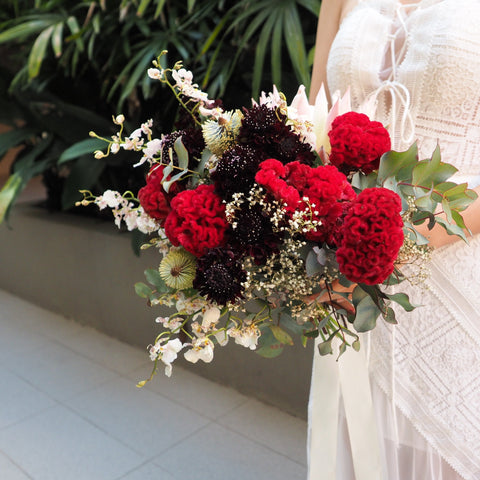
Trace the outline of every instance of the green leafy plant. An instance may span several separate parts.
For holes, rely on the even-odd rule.
[[[153,117],[160,130],[171,130],[178,109],[168,92],[152,82],[144,73],[152,61],[163,50],[170,51],[164,62],[181,59],[195,69],[199,81],[212,97],[221,97],[226,106],[246,102],[261,89],[270,90],[272,82],[289,94],[301,83],[309,84],[310,52],[314,42],[319,0],[282,0],[271,2],[189,0],[185,2],[162,0],[83,1],[61,0],[37,0],[33,3],[16,0],[5,2],[0,15],[0,40],[2,79],[0,87],[1,121],[14,130],[0,136],[0,154],[15,146],[22,146],[12,170],[12,176],[0,192],[0,221],[7,216],[17,196],[33,176],[42,174],[51,187],[51,194],[62,192],[48,203],[68,210],[73,205],[79,186],[101,192],[111,184],[119,189],[135,188],[135,180],[141,181],[143,173],[139,170],[138,179],[126,178],[130,162],[128,155],[117,155],[114,165],[101,166],[90,155],[99,144],[88,138],[89,126],[107,136],[114,132],[101,120],[124,111],[133,124]]]

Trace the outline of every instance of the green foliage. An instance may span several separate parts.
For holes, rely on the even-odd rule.
[[[111,127],[101,120],[124,111],[134,125],[153,117],[161,132],[171,129],[177,106],[170,93],[147,77],[146,70],[162,50],[169,50],[165,61],[171,63],[181,60],[193,71],[197,82],[208,91],[211,98],[221,97],[225,105],[246,103],[262,89],[270,90],[273,82],[287,94],[294,93],[299,83],[309,84],[310,68],[309,51],[314,44],[320,0],[285,0],[270,2],[190,0],[183,2],[168,0],[80,0],[38,0],[34,2],[10,1],[0,12],[0,121],[14,126],[14,131],[0,136],[0,154],[18,144],[27,147],[19,154],[18,162],[45,134],[52,139],[49,148],[35,158],[39,173],[52,170],[56,178],[81,177],[79,170],[83,166],[87,169],[82,179],[97,192],[110,188],[137,190],[144,174],[140,168],[136,179],[125,178],[131,162],[121,153],[103,169],[96,169],[83,158],[95,150],[96,142],[87,139],[90,128],[111,136]],[[10,198],[10,206],[30,177],[19,170],[22,182],[11,182],[2,198]],[[63,208],[70,208],[74,199],[71,191],[62,195]],[[77,181],[73,178],[65,182],[69,189],[74,188]],[[13,183],[19,187],[11,190]]]
[[[456,235],[467,241],[463,219],[460,213],[477,198],[477,194],[472,190],[468,189],[467,183],[458,184],[447,180],[458,170],[452,165],[441,161],[440,149],[437,147],[430,158],[419,160],[417,147],[415,143],[407,152],[389,152],[382,156],[377,178],[377,184],[394,190],[401,196],[406,211],[409,197],[413,197],[417,211],[412,218],[413,225],[419,225],[429,220],[429,228],[433,228],[435,221],[444,227],[449,234]],[[444,213],[446,218],[437,215],[440,212]]]

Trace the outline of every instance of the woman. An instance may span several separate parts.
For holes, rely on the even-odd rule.
[[[438,226],[430,232],[425,224],[418,228],[435,248],[430,266],[431,273],[425,288],[402,284],[418,307],[413,313],[397,313],[398,325],[393,327],[380,321],[370,336],[368,367],[373,411],[376,417],[376,430],[361,429],[366,438],[374,432],[375,446],[381,460],[379,478],[391,480],[480,480],[480,200],[476,200],[464,213],[463,217],[472,234],[468,245]],[[313,102],[322,82],[330,92],[351,90],[353,110],[367,99],[377,102],[376,118],[389,128],[395,150],[404,150],[417,140],[421,157],[430,157],[438,141],[444,160],[460,169],[453,179],[458,182],[466,182],[480,194],[480,0],[323,0],[318,27],[317,43],[310,96]],[[346,411],[347,421],[341,420],[336,474],[328,477],[315,463],[316,448],[311,444],[310,479],[373,480],[358,467],[359,447],[357,418],[368,417],[368,413],[350,416]],[[311,431],[319,438],[323,427],[313,414],[310,418]],[[320,386],[313,384],[311,396],[321,398]],[[318,374],[315,370],[324,359],[316,355],[313,381]],[[344,377],[351,367],[340,366]],[[345,406],[347,402],[349,392],[343,392]],[[358,378],[357,372],[351,371],[350,378]],[[322,407],[315,402],[315,412]]]

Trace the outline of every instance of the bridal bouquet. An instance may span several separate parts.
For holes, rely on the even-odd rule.
[[[441,161],[438,148],[429,159],[419,161],[415,144],[407,152],[393,152],[387,129],[364,114],[351,111],[348,95],[338,99],[329,111],[323,89],[314,105],[309,105],[303,86],[289,106],[284,96],[276,90],[237,110],[225,111],[219,101],[211,100],[193,81],[192,74],[177,63],[172,69],[162,68],[159,57],[147,74],[170,87],[183,108],[175,130],[154,138],[151,119],[129,135],[123,133],[124,115],[113,118],[119,133],[107,140],[107,152],[94,152],[98,160],[123,148],[139,152],[136,166],[147,166],[146,184],[138,193],[107,191],[96,197],[84,190],[82,205],[94,203],[100,208],[111,208],[117,225],[151,234],[149,242],[141,248],[155,247],[160,254],[158,264],[145,272],[147,283],[137,283],[134,289],[152,305],[169,307],[170,314],[156,319],[163,329],[148,350],[156,368],[161,361],[168,376],[180,350],[190,362],[212,361],[215,347],[225,345],[230,339],[267,357],[277,356],[298,335],[304,344],[310,338],[320,337],[319,354],[343,353],[347,347],[360,348],[359,333],[375,328],[377,316],[395,324],[395,314],[390,304],[393,300],[408,310],[414,308],[403,293],[389,293],[385,287],[404,281],[399,264],[424,264],[429,252],[428,241],[416,232],[414,225],[442,223],[450,233],[464,236],[461,212],[475,196],[466,186],[447,181],[456,168]],[[446,216],[437,216],[438,204]]]

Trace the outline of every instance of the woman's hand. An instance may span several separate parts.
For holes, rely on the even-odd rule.
[[[353,291],[357,285],[353,284],[349,287],[343,287],[338,280],[334,280],[331,284],[327,285],[325,282],[322,286],[323,289],[321,293],[308,296],[304,298],[305,303],[310,304],[314,302],[330,304],[336,309],[345,309],[348,313],[355,314],[355,309],[351,301]],[[340,294],[347,294],[347,298]]]

